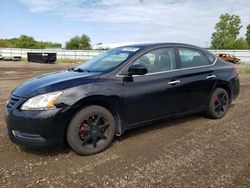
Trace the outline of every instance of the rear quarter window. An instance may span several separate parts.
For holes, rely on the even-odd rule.
[[[213,64],[216,58],[215,56],[214,58],[214,56],[210,54],[206,54],[209,62],[209,64]]]

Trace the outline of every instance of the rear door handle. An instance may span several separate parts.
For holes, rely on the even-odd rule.
[[[209,75],[205,78],[209,79],[213,79],[216,78],[216,75]]]
[[[176,80],[168,82],[168,85],[175,85],[180,84],[180,80]]]

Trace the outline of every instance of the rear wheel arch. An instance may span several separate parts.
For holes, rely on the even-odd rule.
[[[210,101],[212,96],[216,89],[221,88],[225,90],[226,90],[227,93],[229,98],[229,103],[233,102],[232,101],[232,95],[230,87],[227,83],[221,82],[220,82],[216,84],[213,89],[212,92],[211,92],[205,107],[205,111],[206,111],[208,110],[209,102]]]
[[[207,110],[205,115],[211,118],[216,119],[222,118],[226,113],[230,104],[230,99],[228,93],[225,89],[221,87],[217,87],[213,92],[208,104]]]
[[[226,83],[219,83],[215,86],[214,90],[218,88],[222,88],[222,89],[226,90],[227,93],[229,97],[229,100],[231,103],[232,99],[232,92],[230,86]]]

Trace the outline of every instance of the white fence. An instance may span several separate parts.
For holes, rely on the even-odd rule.
[[[87,60],[103,52],[104,51],[98,50],[74,50],[56,49],[30,49],[12,48],[0,48],[0,55],[3,57],[10,57],[19,56],[23,58],[27,58],[27,53],[29,52],[48,53],[57,53],[57,59],[72,59]]]
[[[55,49],[30,49],[12,48],[0,48],[0,55],[4,57],[9,57],[20,56],[23,58],[27,58],[27,52],[31,52],[48,53],[57,53],[57,59],[72,59],[87,60],[105,51],[100,50],[75,50]],[[241,59],[242,62],[245,62],[250,63],[250,50],[209,50],[212,52],[217,54],[222,53],[231,54]]]

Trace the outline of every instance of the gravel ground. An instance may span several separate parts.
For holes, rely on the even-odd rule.
[[[0,187],[114,187],[233,187],[250,187],[250,74],[241,75],[241,93],[238,99],[234,101],[225,117],[219,120],[212,120],[196,115],[186,117],[158,124],[142,127],[126,132],[123,136],[115,138],[111,147],[102,153],[91,156],[79,156],[66,147],[61,147],[48,150],[33,150],[21,147],[11,143],[5,134],[5,127],[2,110],[9,94],[14,88],[29,78],[52,71],[65,69],[74,65],[70,64],[47,65],[39,64],[24,64],[9,62],[0,62],[0,167]]]

